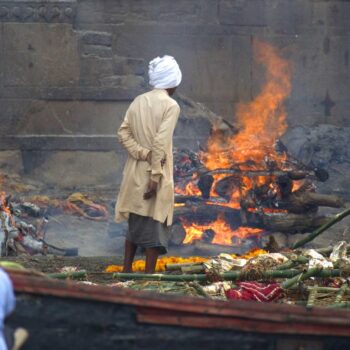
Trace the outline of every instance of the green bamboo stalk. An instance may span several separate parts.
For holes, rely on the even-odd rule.
[[[316,249],[316,251],[325,256],[329,256],[332,252],[334,247],[332,246],[330,246],[328,247]],[[347,251],[347,253],[350,253],[350,244],[348,244],[346,245]]]
[[[180,275],[160,274],[127,273],[114,273],[112,278],[127,280],[142,280],[165,281],[181,281],[185,282],[194,281],[198,281],[200,282],[207,281],[208,276],[204,274],[190,274],[188,275],[184,274]],[[300,275],[300,271],[295,269],[289,270],[269,270],[262,273],[260,277],[268,279],[292,278]],[[219,277],[224,280],[228,280],[230,281],[242,279],[243,280],[247,275],[239,271],[232,271],[225,273],[219,274]],[[318,277],[340,277],[341,271],[337,269],[333,270],[322,270],[317,272],[313,271],[313,276]]]
[[[74,279],[85,278],[87,277],[87,273],[86,270],[82,270],[80,271],[73,272],[55,273],[51,273],[46,275],[50,278],[57,279],[68,279],[66,278]]]
[[[307,286],[307,290],[311,291],[315,289],[320,293],[337,292],[341,289],[340,288],[326,287],[313,286],[309,286],[308,288]]]
[[[281,286],[282,286],[283,289],[289,289],[298,283],[304,281],[304,280],[317,275],[322,271],[322,269],[315,267],[317,268],[312,268],[297,275],[283,282]]]
[[[188,274],[197,273],[203,273],[204,271],[204,266],[202,265],[194,265],[190,266],[185,266],[181,267],[181,271],[183,274],[190,273]]]
[[[343,301],[339,303],[335,303],[329,306],[331,308],[350,308],[350,303],[349,301],[345,302],[346,301]]]
[[[292,249],[295,249],[305,245],[307,243],[311,241],[325,231],[336,223],[340,221],[347,216],[350,215],[350,208],[348,208],[342,212],[335,215],[335,217],[325,224],[321,226],[309,235],[302,239],[296,242],[292,245]]]
[[[201,262],[197,262],[195,263],[180,263],[166,264],[165,268],[166,268],[167,271],[182,271],[180,270],[184,267],[197,266],[201,266],[204,264]]]
[[[297,257],[293,259],[293,258],[285,263],[281,264],[282,265],[278,265],[274,268],[277,270],[287,270],[292,268],[296,265],[295,264],[301,263],[304,264],[309,262],[309,258],[303,256],[299,256]]]
[[[306,306],[307,308],[311,308],[313,307],[317,296],[318,290],[319,289],[316,288],[312,289],[309,293],[309,294]]]
[[[344,283],[339,290],[336,295],[335,302],[335,304],[342,302],[342,299],[346,292],[348,288],[348,285],[345,283]]]
[[[193,281],[195,282],[190,282],[190,286],[194,288],[198,293],[198,294],[207,298],[211,298],[211,297],[202,287],[197,281]]]

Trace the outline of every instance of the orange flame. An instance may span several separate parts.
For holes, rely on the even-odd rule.
[[[258,236],[264,231],[256,228],[240,227],[234,231],[221,215],[217,220],[211,223],[206,225],[202,225],[194,223],[188,223],[183,220],[182,224],[186,232],[186,236],[183,242],[185,244],[189,244],[193,242],[202,238],[204,231],[211,229],[215,232],[214,238],[211,243],[225,245],[231,245],[234,239],[236,244],[240,242],[240,240],[254,235]]]
[[[268,162],[274,162],[279,169],[283,169],[286,158],[285,154],[278,154],[274,148],[275,141],[287,130],[286,114],[284,104],[291,91],[291,64],[281,56],[277,49],[265,43],[255,40],[252,45],[256,61],[264,66],[266,70],[266,82],[254,100],[248,103],[238,103],[236,110],[236,120],[239,126],[239,132],[231,137],[225,137],[219,132],[214,131],[208,142],[208,152],[202,154],[202,161],[209,170],[235,168],[242,170],[268,170]],[[230,227],[222,218],[218,218],[215,222],[205,225],[183,222],[186,233],[185,244],[201,238],[205,230],[212,229],[216,233],[212,243],[225,244],[232,244],[232,237],[244,238],[250,235],[260,235],[261,230],[242,227],[234,231]],[[257,186],[267,185],[271,192],[276,190],[273,176],[248,177],[242,175],[239,188],[233,190],[228,204],[221,204],[235,208],[240,207],[240,200],[247,196],[249,190]],[[183,194],[199,194],[200,192],[192,180],[187,186]],[[215,186],[218,181],[227,175],[214,175],[214,182],[211,192],[211,196],[218,196],[215,192]]]
[[[265,66],[267,82],[258,96],[250,103],[239,103],[236,110],[236,115],[237,121],[240,126],[240,132],[232,137],[223,144],[214,134],[210,139],[208,143],[208,148],[209,152],[205,155],[205,164],[208,169],[228,168],[235,164],[241,164],[251,160],[256,164],[263,167],[264,159],[267,156],[280,164],[284,157],[276,153],[273,147],[274,143],[285,131],[287,127],[285,109],[283,104],[290,93],[291,89],[291,66],[289,62],[281,57],[276,49],[269,45],[255,40],[253,46],[255,57],[257,61]],[[227,150],[223,153],[223,147]]]

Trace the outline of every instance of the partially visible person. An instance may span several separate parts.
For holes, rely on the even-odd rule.
[[[0,350],[19,350],[23,345],[26,341],[28,337],[28,331],[22,327],[14,329],[5,325],[5,322],[8,318],[14,311],[16,302],[14,293],[12,283],[8,275],[4,270],[0,268]]]
[[[5,341],[4,332],[5,327],[4,322],[7,317],[14,311],[15,307],[15,296],[13,290],[12,282],[7,274],[4,270],[0,268],[0,350],[10,350],[7,345]]]
[[[154,273],[159,254],[165,254],[167,250],[169,230],[173,218],[174,198],[172,137],[180,112],[179,106],[175,100],[171,98],[182,78],[181,71],[175,59],[169,55],[153,59],[149,64],[149,80],[153,90],[135,98],[128,110],[121,126],[118,131],[118,139],[128,152],[129,156],[125,166],[119,195],[116,207],[116,221],[128,220],[129,228],[125,244],[124,267],[123,272],[131,272],[133,262],[137,247],[144,248],[146,255],[146,273]]]

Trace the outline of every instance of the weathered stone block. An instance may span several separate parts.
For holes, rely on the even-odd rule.
[[[129,20],[151,22],[157,21],[168,22],[180,22],[184,23],[188,21],[193,21],[198,22],[210,19],[211,21],[215,20],[213,13],[216,9],[216,1],[195,0],[191,1],[185,0],[179,0],[174,2],[173,0],[164,0],[160,2],[153,2],[141,0],[136,1],[120,0],[104,0],[103,2],[84,0],[86,1],[79,2],[78,23],[94,22],[115,23],[122,23]]]
[[[95,45],[83,45],[82,50],[82,54],[85,56],[95,56],[101,58],[111,58],[113,54],[111,47],[107,46]]]
[[[228,25],[259,26],[266,26],[266,10],[265,1],[261,0],[251,0],[247,1],[243,0],[219,0],[219,9],[218,18],[220,23]]]
[[[123,57],[115,55],[113,58],[113,61],[114,73],[118,75],[127,75],[131,74],[140,75],[144,75],[146,70],[146,64],[144,59],[139,58]]]
[[[88,56],[86,57],[82,57],[81,60],[80,83],[87,86],[101,86],[101,81],[102,79],[113,75],[113,64],[111,59],[107,58],[103,58],[92,56]]]
[[[25,117],[26,111],[30,104],[30,100],[12,99],[1,99],[0,118],[1,121],[0,126],[0,136],[10,135],[14,135],[19,132],[18,127],[19,122],[21,118]]]
[[[24,112],[16,122],[16,133],[23,135],[72,135],[76,134],[81,135],[114,135],[124,116],[129,103],[125,102],[112,103],[110,102],[76,101],[45,101],[35,100],[26,105],[25,109],[20,110]]]
[[[84,44],[91,45],[110,46],[111,46],[112,42],[112,37],[110,33],[102,32],[89,31],[87,32],[81,33],[82,37],[82,41]]]
[[[77,40],[77,36],[70,25],[64,24],[25,24],[3,23],[4,43],[3,58],[4,82],[4,86],[71,86],[77,83],[79,76],[79,60]]]
[[[266,22],[270,30],[276,33],[283,34],[299,34],[304,32],[306,26],[311,23],[312,17],[312,2],[308,1],[300,0],[289,1],[271,0],[266,1]]]
[[[350,3],[347,1],[312,1],[312,24],[319,26],[342,27],[344,30],[344,34],[346,34],[346,31],[350,29],[350,24],[349,20],[350,12]]]
[[[135,87],[134,89],[129,88],[120,86],[116,87],[105,87],[99,86],[101,87],[82,87],[80,90],[80,100],[105,101],[131,101],[138,95],[146,91],[144,89],[139,87]]]
[[[145,82],[143,77],[132,75],[124,75],[120,76],[118,75],[115,75],[107,77],[101,79],[101,85],[104,87],[122,87],[126,89],[130,89],[132,90],[145,88]]]
[[[45,184],[63,188],[67,187],[71,188],[73,187],[80,188],[83,186],[92,186],[98,184],[104,184],[111,187],[116,187],[120,179],[124,163],[124,158],[118,156],[116,152],[106,152],[60,151],[56,152],[44,151],[28,151],[23,153],[23,159],[24,171],[27,177],[38,178]]]
[[[11,174],[18,174],[22,173],[23,170],[21,150],[10,150],[8,151],[0,151],[0,171],[4,171]]]

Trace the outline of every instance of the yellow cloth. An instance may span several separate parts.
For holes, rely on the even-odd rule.
[[[171,225],[173,219],[174,201],[173,162],[172,139],[174,130],[180,113],[180,109],[176,101],[169,96],[166,90],[160,89],[155,89],[137,97],[130,106],[123,122],[118,131],[118,139],[128,152],[128,158],[124,169],[122,182],[116,206],[115,218],[118,223],[129,218],[129,212],[150,217],[160,222],[167,220],[167,225]],[[158,183],[157,196],[145,201],[142,197],[147,190],[148,183],[151,178]],[[147,162],[147,155],[152,150],[152,165]],[[166,161],[162,168],[161,161],[164,157]]]

